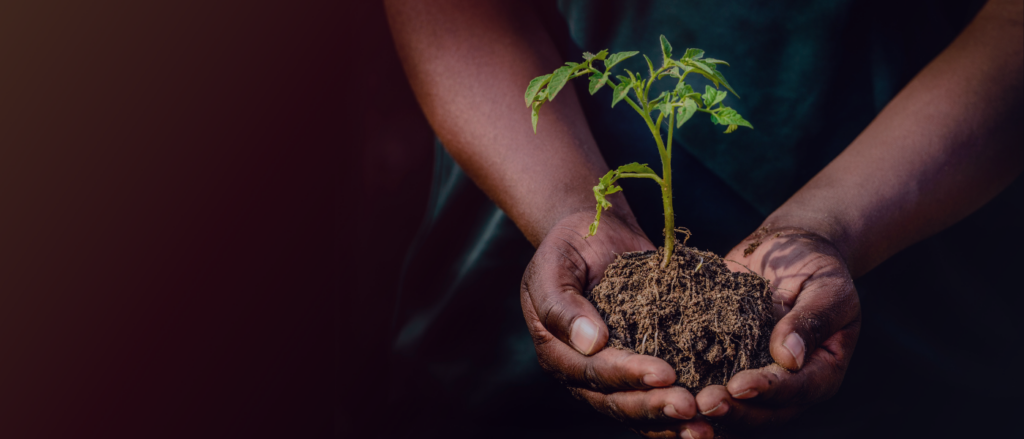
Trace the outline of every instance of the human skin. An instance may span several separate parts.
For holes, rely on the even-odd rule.
[[[852,280],[903,248],[946,227],[977,209],[1010,183],[1024,169],[1024,133],[1019,122],[1024,114],[1024,30],[1021,1],[990,1],[956,41],[914,78],[850,146],[764,222],[767,232],[755,233],[727,255],[733,270],[753,269],[773,282],[779,320],[770,342],[774,365],[737,374],[726,386],[710,386],[695,396],[674,384],[677,375],[664,360],[604,347],[609,333],[597,311],[581,294],[596,285],[614,254],[655,248],[638,227],[623,193],[614,194],[597,235],[584,239],[594,214],[593,184],[609,169],[597,148],[572,87],[568,87],[544,107],[542,126],[534,136],[521,94],[530,79],[551,71],[563,62],[535,11],[522,2],[495,0],[387,0],[386,6],[399,54],[418,99],[435,132],[461,167],[510,217],[538,249],[523,278],[521,301],[542,367],[570,387],[576,396],[648,437],[712,438],[708,417],[741,431],[787,420],[810,405],[830,397],[840,386],[859,334],[860,308]],[[763,242],[752,255],[744,256],[742,251],[753,238]]]

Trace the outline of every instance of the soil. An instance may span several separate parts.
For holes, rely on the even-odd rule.
[[[773,362],[769,349],[769,340],[775,323],[769,280],[753,273],[734,273],[729,270],[722,258],[712,253],[678,245],[670,263],[664,270],[660,266],[664,254],[662,250],[621,254],[606,268],[604,279],[588,294],[588,298],[602,314],[610,330],[609,346],[662,358],[676,369],[679,384],[695,394],[708,385],[725,385],[733,375],[742,370],[766,366]]]

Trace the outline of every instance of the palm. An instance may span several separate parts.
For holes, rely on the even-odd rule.
[[[744,371],[734,376],[726,386],[712,386],[703,390],[696,399],[701,411],[739,429],[784,422],[810,405],[828,399],[838,390],[855,345],[860,325],[860,307],[855,288],[839,252],[823,238],[797,230],[777,230],[761,233],[759,239],[749,239],[732,250],[725,258],[731,269],[738,271],[752,270],[772,281],[777,323],[771,339],[771,352],[776,363],[761,369]],[[761,242],[752,252],[747,250],[756,240]]]

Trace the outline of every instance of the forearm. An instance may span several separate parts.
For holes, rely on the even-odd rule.
[[[532,131],[529,111],[523,99],[526,86],[533,78],[549,72],[563,63],[553,42],[528,2],[462,0],[443,1],[391,0],[385,3],[398,50],[417,97],[438,137],[467,174],[511,217],[535,246],[558,220],[576,212],[594,209],[593,185],[608,169],[596,146],[573,89],[569,86],[554,100],[543,107],[544,116],[535,135]],[[613,202],[618,213],[629,212],[624,199],[619,193]]]
[[[771,227],[797,227],[822,236],[836,244],[856,278],[898,251],[958,221],[987,202],[1024,170],[1024,130],[1021,123],[1024,112],[1024,31],[1021,2],[992,2],[985,6],[969,27],[941,54],[919,73],[842,154],[838,157],[765,221]]]

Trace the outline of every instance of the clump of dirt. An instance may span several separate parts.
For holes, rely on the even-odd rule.
[[[588,298],[602,314],[610,330],[610,346],[664,359],[676,369],[679,384],[695,394],[708,385],[726,384],[731,377],[742,370],[766,366],[773,362],[769,349],[769,338],[775,324],[769,280],[752,273],[732,273],[718,255],[678,245],[670,263],[662,269],[663,250],[621,254],[606,268],[604,279],[588,294]]]

